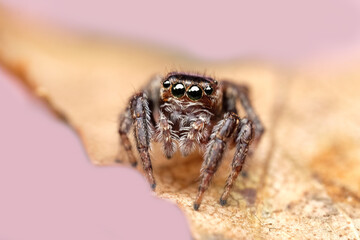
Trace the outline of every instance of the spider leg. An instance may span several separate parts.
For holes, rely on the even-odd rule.
[[[208,144],[201,170],[201,181],[198,189],[198,193],[195,200],[194,205],[194,209],[197,210],[201,204],[204,192],[206,191],[214,174],[217,170],[220,164],[228,139],[233,136],[233,133],[239,123],[239,117],[234,113],[226,113],[223,118],[214,128],[211,135],[209,144]]]
[[[149,107],[149,103],[146,94],[142,93],[138,93],[132,98],[130,102],[130,107],[133,121],[134,129],[134,134],[136,142],[137,149],[139,153],[145,173],[145,175],[153,190],[155,189],[156,185],[155,180],[153,176],[153,171],[149,151],[150,147],[150,143],[153,131],[153,127],[151,123],[151,113]]]
[[[149,152],[151,136],[153,131],[153,127],[151,123],[151,113],[149,107],[149,103],[146,94],[142,93],[137,93],[139,94],[134,95],[130,101],[129,107],[127,107],[124,113],[120,117],[120,123],[119,132],[120,136],[121,144],[124,148],[128,156],[131,165],[135,167],[137,163],[136,159],[132,151],[132,146],[128,136],[130,130],[132,125],[134,126],[134,134],[136,142],[137,149],[139,153],[143,166],[143,168],[146,174],[145,175],[152,188],[155,189],[156,185],[155,180],[153,176],[152,166]]]
[[[149,153],[150,143],[153,131],[153,126],[156,120],[156,116],[159,111],[159,102],[160,76],[154,76],[149,82],[142,92],[136,94],[131,98],[129,106],[126,109],[120,116],[119,132],[121,145],[122,145],[132,166],[137,167],[137,161],[132,150],[132,145],[128,135],[132,126],[134,126],[134,134],[138,151],[142,161],[147,180],[150,182],[152,188],[154,189],[156,185],[154,179],[152,171],[152,167]],[[119,160],[122,153],[120,150],[119,153],[118,162]]]
[[[132,150],[132,147],[128,134],[131,128],[133,121],[131,114],[131,112],[130,107],[127,107],[125,111],[125,112],[120,115],[120,123],[118,133],[119,131],[121,145],[122,145],[127,154],[128,158],[129,161],[132,166],[135,167],[137,166],[137,162]],[[118,161],[121,161],[119,157],[118,157]],[[121,154],[119,150],[119,156]]]
[[[251,103],[249,96],[249,90],[247,86],[245,85],[238,85],[231,82],[224,81],[225,85],[225,94],[226,100],[225,98],[224,104],[226,104],[225,109],[225,111],[232,111],[236,113],[235,101],[233,100],[238,99],[239,99],[243,107],[247,114],[247,117],[253,122],[255,129],[255,134],[254,141],[259,142],[265,130],[265,129],[261,121],[255,111]]]
[[[254,137],[254,130],[252,122],[245,118],[240,121],[240,128],[237,134],[236,140],[237,148],[232,163],[232,170],[226,182],[225,188],[223,193],[220,199],[220,203],[223,207],[226,204],[229,194],[234,183],[242,169],[243,166],[246,159],[247,153],[249,149],[249,145],[250,145]]]

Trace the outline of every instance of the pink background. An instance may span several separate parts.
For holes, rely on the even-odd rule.
[[[74,133],[66,126],[55,119],[42,104],[33,98],[7,73],[0,67],[0,239],[142,239],[149,237],[156,239],[190,239],[190,233],[185,219],[180,210],[172,203],[153,197],[147,184],[139,173],[131,169],[123,167],[112,167],[100,168],[91,165],[85,155],[82,145]],[[0,0],[2,4],[52,22],[72,29],[153,42],[162,46],[173,47],[201,58],[217,60],[221,59],[244,58],[263,59],[284,64],[300,65],[318,59],[341,59],[354,57],[353,52],[360,50],[360,5],[358,0],[323,0],[229,1],[152,1],[70,0]]]

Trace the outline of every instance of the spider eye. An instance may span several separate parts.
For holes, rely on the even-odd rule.
[[[170,86],[171,85],[169,80],[167,80],[163,82],[163,87],[165,88],[169,88]]]
[[[211,95],[213,92],[213,88],[210,86],[206,86],[204,90],[206,94],[207,95]]]
[[[175,97],[179,98],[183,96],[185,92],[185,88],[183,84],[179,83],[175,84],[172,88],[172,93]]]
[[[192,86],[191,86],[187,92],[187,96],[192,100],[197,100],[201,99],[201,98],[203,94],[201,88],[195,85],[194,85]]]

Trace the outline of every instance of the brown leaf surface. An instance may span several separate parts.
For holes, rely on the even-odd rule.
[[[248,160],[245,172],[238,180],[226,207],[222,207],[217,203],[228,173],[232,150],[227,154],[220,170],[206,194],[199,212],[193,211],[192,204],[196,193],[201,159],[199,153],[183,159],[178,153],[171,161],[165,160],[156,145],[153,152],[154,172],[158,182],[157,196],[176,202],[186,215],[195,239],[350,239],[359,239],[360,219],[360,81],[360,71],[347,71],[336,74],[317,71],[307,74],[282,70],[263,64],[242,62],[220,63],[202,62],[148,47],[141,47],[130,43],[99,40],[73,36],[21,21],[15,21],[13,17],[4,12],[0,12],[0,62],[15,74],[38,96],[47,102],[52,111],[74,128],[80,136],[92,162],[100,165],[113,164],[118,150],[117,120],[119,113],[125,106],[129,97],[153,75],[175,69],[189,71],[205,72],[220,79],[226,78],[248,84],[251,88],[255,107],[265,124],[267,131],[254,156]]]

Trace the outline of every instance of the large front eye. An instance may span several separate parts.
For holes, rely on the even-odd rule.
[[[172,93],[175,97],[179,98],[183,96],[185,92],[185,88],[183,84],[179,83],[175,84],[172,88]]]
[[[190,99],[195,101],[201,99],[203,93],[202,92],[201,88],[195,85],[194,85],[190,87],[187,92],[187,95]]]

